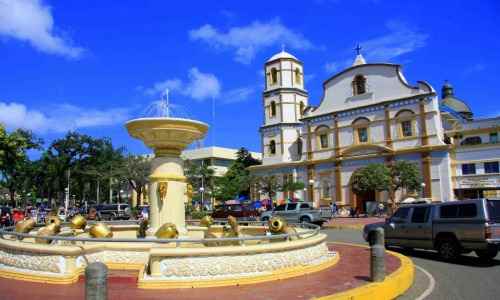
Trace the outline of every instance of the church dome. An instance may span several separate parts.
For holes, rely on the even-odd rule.
[[[467,119],[472,119],[473,114],[470,108],[466,103],[466,102],[454,96],[454,88],[450,83],[446,81],[442,88],[442,99],[441,104],[449,108],[458,113]]]
[[[298,59],[296,57],[289,53],[283,50],[282,51],[274,55],[269,59],[266,61],[269,62],[279,59],[293,59],[298,61]]]

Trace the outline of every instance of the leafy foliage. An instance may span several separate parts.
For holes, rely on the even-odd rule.
[[[352,188],[354,192],[359,194],[366,193],[372,191],[386,191],[390,189],[391,185],[391,172],[389,168],[383,164],[372,163],[364,167],[357,170],[352,174],[351,179]]]
[[[125,162],[122,175],[128,182],[132,188],[136,191],[138,200],[141,199],[141,196],[145,190],[146,186],[149,182],[149,176],[151,168],[151,162],[147,157],[141,156],[130,155],[126,158]]]
[[[31,169],[30,162],[27,155],[27,150],[39,149],[43,143],[42,140],[38,139],[29,131],[19,129],[10,133],[6,131],[4,127],[0,125],[0,185],[6,188],[9,192],[11,204],[16,206],[15,197],[16,192],[21,191],[25,192],[28,185],[28,180],[31,174]]]
[[[224,176],[215,179],[214,194],[216,198],[223,200],[227,200],[236,198],[240,196],[248,196],[251,183],[255,181],[251,176],[247,168],[253,165],[260,164],[260,161],[252,157],[248,150],[244,148],[240,148],[237,153],[237,159],[232,163]]]
[[[272,200],[276,194],[280,189],[281,191],[281,186],[275,176],[261,176],[263,177],[258,177],[255,182],[258,188],[261,192],[267,194]]]
[[[418,168],[417,164],[406,161],[396,161],[391,167],[391,175],[393,187],[394,190],[397,190],[401,188],[405,189],[408,191],[419,191],[421,188],[421,184],[423,180]]]

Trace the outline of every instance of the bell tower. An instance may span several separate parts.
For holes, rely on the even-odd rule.
[[[261,129],[263,163],[277,163],[296,160],[301,156],[301,147],[297,145],[300,133],[301,119],[308,104],[308,94],[304,87],[304,71],[302,62],[291,54],[283,50],[267,60],[264,67],[265,75],[265,86],[263,94],[264,118],[264,123]]]

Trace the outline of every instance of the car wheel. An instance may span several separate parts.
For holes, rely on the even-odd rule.
[[[482,260],[485,261],[489,261],[495,258],[498,254],[498,249],[495,247],[491,247],[491,246],[486,249],[476,250],[475,251],[476,255]]]
[[[457,242],[453,239],[445,239],[441,241],[440,241],[438,245],[438,250],[439,254],[444,260],[448,261],[452,261],[457,259],[460,254],[460,248]]]
[[[303,223],[310,223],[311,221],[311,219],[309,217],[305,216],[304,216],[300,218],[300,222]]]

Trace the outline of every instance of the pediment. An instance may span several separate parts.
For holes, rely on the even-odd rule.
[[[360,144],[358,145],[354,145],[346,148],[342,150],[340,154],[343,156],[357,156],[375,154],[385,153],[389,153],[393,151],[392,149],[386,146],[379,145],[375,144]]]

